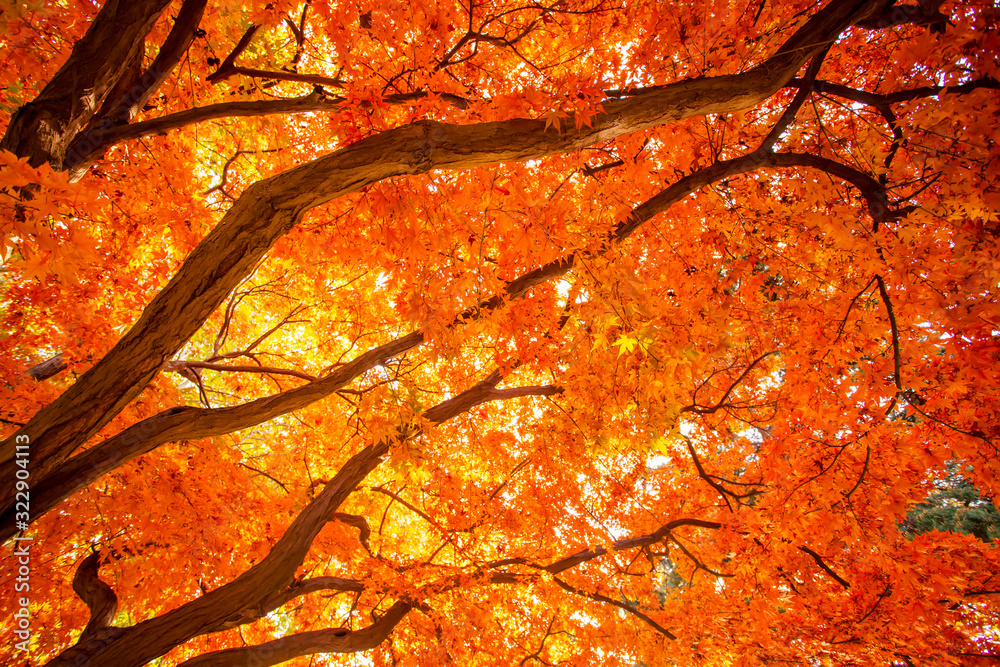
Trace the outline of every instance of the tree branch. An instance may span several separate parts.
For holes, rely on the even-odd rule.
[[[253,622],[275,611],[295,599],[304,595],[324,591],[347,592],[359,593],[365,590],[364,584],[355,580],[331,576],[324,576],[295,581],[284,590],[270,594],[254,605],[248,606],[232,616],[219,626],[219,630],[226,630]],[[337,513],[333,518],[337,518],[341,515]]]
[[[929,26],[932,32],[939,33],[944,32],[949,17],[940,12],[939,8],[943,0],[919,0],[918,4],[914,5],[893,4],[878,13],[874,13],[855,23],[859,27],[870,29],[884,29],[901,25]]]
[[[110,0],[103,4],[84,36],[75,43],[69,57],[34,100],[18,109],[12,118],[0,143],[0,150],[7,150],[28,161],[33,168],[49,162],[55,169],[61,169],[71,142],[92,118],[118,83],[140,57],[145,38],[164,9],[170,4],[170,0]]]
[[[771,151],[776,143],[792,123],[811,92],[812,84],[815,80],[823,61],[829,50],[828,46],[814,57],[810,63],[798,91],[792,101],[782,114],[760,145],[757,150]]]
[[[310,84],[318,86],[327,86],[335,88],[342,88],[345,82],[338,78],[309,74],[302,74],[294,72],[263,70],[238,66],[234,65],[223,73],[221,69],[207,78],[210,83],[218,83],[234,75],[243,75],[256,78],[262,78],[280,81],[286,81]]]
[[[731,394],[735,389],[746,377],[755,366],[769,356],[777,353],[775,352],[768,352],[753,360],[748,366],[734,382],[729,387],[717,403],[713,406],[701,406],[697,404],[682,407],[680,413],[691,412],[698,414],[711,414],[726,406],[726,402]]]
[[[163,372],[173,372],[182,373],[184,369],[194,369],[192,368],[229,372],[254,373],[280,375],[285,375],[302,379],[310,382],[317,381],[315,377],[306,373],[292,369],[284,369],[260,366],[240,365],[231,365],[191,360],[173,360],[165,363],[163,367]]]
[[[184,0],[169,34],[160,48],[154,61],[135,85],[122,96],[108,113],[99,117],[95,117],[87,131],[83,132],[74,142],[81,140],[86,141],[91,129],[100,134],[102,126],[109,127],[128,122],[147,102],[181,61],[193,40],[207,4],[207,0]],[[67,162],[67,168],[72,168],[72,164]]]
[[[633,606],[597,593],[591,593],[583,591],[572,586],[555,576],[553,580],[560,588],[574,594],[617,607],[630,614],[635,616],[671,640],[678,639],[675,635],[642,612]]]
[[[117,613],[118,601],[116,594],[108,585],[100,579],[98,572],[100,565],[100,553],[95,550],[78,565],[73,581],[73,589],[90,610],[90,619],[81,637],[81,641],[85,641],[88,637],[109,626]]]
[[[116,143],[164,133],[190,125],[224,118],[253,117],[288,113],[292,114],[322,111],[339,111],[346,101],[343,97],[329,97],[318,91],[301,97],[285,99],[227,102],[208,105],[177,112],[153,119],[120,126],[109,132],[101,144],[102,150]],[[389,95],[383,97],[383,102],[393,105],[408,104],[435,94],[424,91]],[[466,108],[469,104],[464,98],[449,94],[440,94],[441,99],[458,108]],[[364,107],[372,105],[367,100],[358,104]]]
[[[67,366],[64,361],[64,356],[62,352],[35,365],[26,372],[30,377],[39,382],[49,379],[67,368]]]
[[[837,574],[828,566],[820,555],[808,547],[800,546],[799,550],[811,556],[818,566],[827,574],[844,588],[848,589],[851,587],[849,583]]]
[[[892,303],[888,293],[883,279],[880,275],[876,275],[876,279],[878,284],[881,298],[886,308],[890,324],[891,334],[891,340],[893,349],[894,371],[894,383],[898,391],[903,391],[903,385],[901,379],[901,356],[900,349],[899,332]]]
[[[235,61],[249,46],[255,34],[259,29],[260,25],[251,25],[244,33],[233,50],[223,61],[216,72],[208,76],[206,80],[210,83],[215,83],[228,77],[235,66]]]
[[[667,539],[673,530],[687,526],[712,529],[718,529],[722,527],[721,523],[691,518],[684,518],[669,522],[653,533],[645,535],[617,540],[612,543],[613,551],[623,551],[652,545]],[[559,560],[547,566],[538,568],[553,574],[559,574],[582,563],[609,553],[604,546],[597,546]]]
[[[984,76],[963,84],[948,86],[941,85],[933,86],[926,86],[890,93],[873,93],[852,88],[845,85],[827,81],[817,80],[810,85],[815,92],[828,93],[875,107],[937,96],[943,94],[966,94],[978,89],[1000,89],[1000,82],[990,76]],[[790,85],[801,86],[805,84],[805,79],[796,79],[790,80]]]
[[[289,635],[260,645],[223,650],[205,654],[181,663],[186,667],[227,667],[241,665],[259,667],[279,664],[297,657],[317,653],[352,653],[372,649],[386,639],[396,626],[414,606],[410,602],[398,601],[376,621],[362,630],[353,631],[346,628],[328,629]]]
[[[371,530],[365,518],[362,516],[338,512],[333,515],[333,519],[340,521],[359,530],[359,535],[358,539],[366,551],[371,555],[371,550],[369,541]]]

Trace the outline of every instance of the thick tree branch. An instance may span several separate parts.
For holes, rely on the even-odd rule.
[[[97,124],[107,124],[112,126],[128,122],[147,102],[181,61],[194,38],[208,0],[184,0],[171,30],[153,62],[137,83],[134,89],[120,99],[107,115],[96,119]],[[80,136],[85,138],[88,131]]]
[[[879,180],[884,186],[888,170],[896,154],[902,145],[904,136],[895,113],[892,108],[893,104],[945,94],[966,94],[978,89],[1000,89],[1000,82],[988,75],[963,84],[952,86],[926,86],[913,89],[884,94],[872,93],[856,89],[840,84],[824,81],[814,81],[810,82],[806,79],[793,79],[792,83],[802,87],[809,87],[814,91],[838,96],[871,106],[879,112],[885,120],[892,134],[892,141],[883,163],[886,172],[879,176]],[[875,220],[872,232],[878,232],[879,220]]]
[[[108,137],[117,126],[127,124],[143,107],[156,92],[179,63],[193,40],[208,0],[184,0],[171,30],[150,67],[127,86],[117,88],[118,99],[109,99],[110,109],[107,104],[99,114],[92,118],[86,129],[74,137],[67,150],[62,167],[71,172],[71,178],[79,178],[90,164],[89,158],[109,146]]]
[[[766,150],[758,150],[747,155],[719,162],[686,176],[634,209],[630,216],[618,224],[613,234],[613,239],[619,241],[630,235],[641,225],[657,214],[691,193],[720,179],[761,168],[772,167],[805,167],[822,171],[857,186],[868,203],[870,215],[879,220],[895,220],[906,211],[893,211],[889,209],[884,187],[874,178],[849,166],[824,157],[798,153],[772,153]]]
[[[324,576],[295,581],[284,590],[270,594],[264,598],[259,603],[247,607],[231,617],[219,627],[221,631],[253,622],[280,608],[289,602],[301,596],[313,593],[327,591],[361,593],[365,588],[363,583],[355,580],[329,576]],[[333,516],[339,518],[340,512]]]
[[[419,344],[423,339],[422,334],[418,332],[373,349],[338,367],[324,378],[297,388],[230,408],[215,408],[175,407],[148,418],[74,457],[37,483],[34,489],[32,518],[37,518],[54,507],[65,498],[122,464],[167,442],[216,436],[265,422],[276,417],[305,407],[342,389],[363,373]],[[0,521],[0,539],[8,539],[2,535],[16,533],[13,504],[6,508]]]
[[[295,581],[283,590],[269,594],[256,604],[248,606],[219,626],[219,630],[229,629],[252,622],[278,609],[289,602],[301,596],[322,591],[352,592],[359,593],[365,590],[365,585],[360,581],[329,576],[324,576]],[[718,528],[721,524],[692,519],[682,519],[671,523],[652,534],[620,540],[615,543],[615,550],[625,550],[639,548],[669,539],[678,544],[670,531],[679,527],[690,526]],[[491,570],[512,565],[524,565],[536,570],[560,573],[607,553],[602,546],[560,560],[548,566],[537,565],[525,559],[517,558],[494,562],[488,565]],[[529,583],[537,580],[537,576],[501,571],[491,573],[484,583],[496,585],[513,585]],[[443,589],[438,585],[434,585],[435,591],[451,590],[454,586],[447,586]],[[345,514],[335,513],[332,518],[343,521]],[[729,576],[716,573],[702,565],[702,569],[718,576]],[[353,517],[361,523],[367,528],[367,522],[361,517]],[[362,538],[366,541],[368,531],[362,529]],[[465,584],[456,582],[455,587]]]
[[[67,368],[67,366],[64,361],[64,356],[62,352],[35,365],[26,372],[30,377],[39,382],[49,379]]]
[[[78,566],[73,581],[73,589],[90,610],[90,619],[83,633],[81,641],[100,630],[109,626],[117,613],[118,603],[117,597],[109,585],[101,580],[98,573],[100,565],[100,555],[99,551],[94,551],[84,559]]]
[[[344,628],[329,629],[289,635],[260,645],[223,650],[202,655],[182,663],[186,667],[218,667],[245,666],[260,667],[279,664],[296,657],[318,653],[352,653],[372,649],[386,639],[396,626],[414,606],[410,602],[398,601],[376,621],[364,629],[355,631]]]
[[[170,0],[110,0],[105,2],[84,36],[76,42],[68,59],[34,100],[20,108],[13,116],[0,143],[0,150],[7,150],[28,161],[34,168],[49,162],[55,169],[61,169],[69,145],[104,103],[106,98],[141,55],[144,39],[163,10],[170,4]]]
[[[906,215],[913,207],[895,210],[889,208],[885,187],[875,178],[854,168],[831,159],[810,154],[788,153],[775,153],[770,161],[774,166],[787,167],[805,167],[819,170],[852,184],[860,190],[868,205],[869,213],[874,220],[881,222],[896,220]]]
[[[333,515],[333,519],[337,520],[356,528],[359,532],[358,540],[370,555],[371,551],[369,541],[371,530],[365,518],[362,516],[338,512]]]

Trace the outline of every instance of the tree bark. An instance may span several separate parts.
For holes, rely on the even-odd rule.
[[[296,657],[318,653],[351,653],[371,649],[385,640],[396,626],[413,607],[405,601],[398,601],[376,621],[364,629],[355,631],[339,628],[292,634],[260,645],[231,649],[209,653],[182,663],[185,667],[213,667],[246,666],[260,667],[279,664]]]
[[[43,381],[55,376],[67,367],[64,361],[64,356],[62,352],[35,365],[25,373],[38,382]]]
[[[140,56],[144,40],[163,10],[170,4],[170,0],[109,0],[101,8],[87,32],[74,46],[68,59],[34,100],[19,109],[14,115],[0,143],[0,149],[12,152],[35,168],[47,162],[60,171],[70,144],[104,104],[107,97]]]
[[[182,59],[193,39],[208,0],[184,0],[169,34],[159,50],[156,58],[145,73],[124,85],[119,85],[101,112],[92,119],[87,128],[72,138],[62,162],[63,168],[69,171],[71,180],[80,179],[90,164],[112,144],[112,131],[117,127],[128,123],[155,93]],[[141,50],[138,54],[141,63]]]

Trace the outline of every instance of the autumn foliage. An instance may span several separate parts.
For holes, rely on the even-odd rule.
[[[1000,557],[987,532],[914,531],[905,517],[957,469],[978,508],[1000,494],[1000,93],[998,11],[993,3],[723,0],[676,3],[648,0],[290,1],[246,5],[223,0],[33,3],[0,2],[0,107],[6,127],[0,146],[0,459],[3,535],[0,663],[65,665],[679,665],[987,665],[1000,656]],[[19,569],[15,537],[30,538],[30,591],[15,592]],[[30,598],[30,635],[15,635],[22,596]]]

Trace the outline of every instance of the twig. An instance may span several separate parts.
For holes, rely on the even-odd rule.
[[[826,564],[821,556],[807,546],[799,546],[799,550],[811,556],[818,566],[845,589],[849,589],[851,587],[849,583],[837,574]]]
[[[678,639],[675,635],[642,612],[631,605],[621,602],[600,594],[594,593],[589,593],[573,587],[557,577],[552,578],[558,586],[569,592],[614,606],[624,611],[637,617],[669,639]]]

